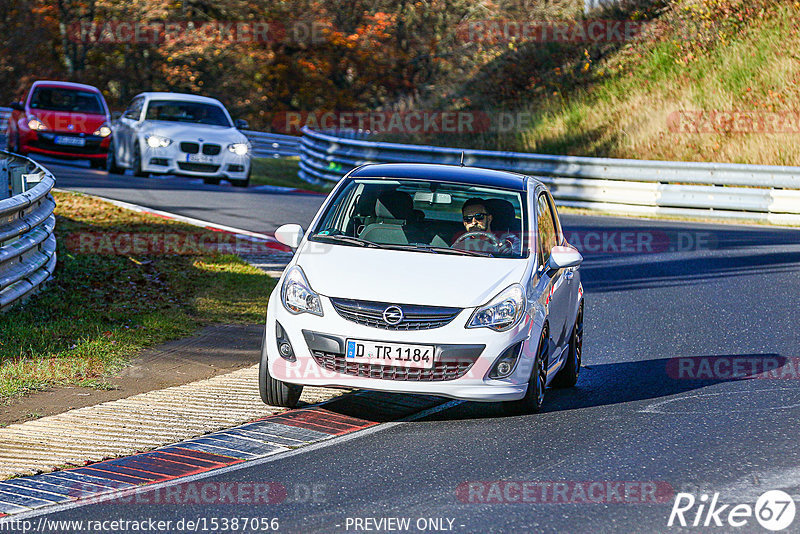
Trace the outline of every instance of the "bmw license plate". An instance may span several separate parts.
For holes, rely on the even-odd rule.
[[[187,162],[202,163],[215,163],[215,157],[203,154],[187,154]]]
[[[77,146],[81,147],[85,146],[85,139],[79,137],[61,136],[54,136],[54,144],[73,146]]]
[[[351,362],[390,366],[429,369],[434,367],[434,345],[415,345],[357,340],[348,339],[346,343],[346,361]]]

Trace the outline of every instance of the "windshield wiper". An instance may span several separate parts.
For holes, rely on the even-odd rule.
[[[477,251],[454,249],[447,247],[440,247],[421,244],[400,244],[378,243],[356,237],[339,234],[326,235],[324,234],[314,234],[310,237],[315,240],[325,240],[349,243],[361,246],[391,250],[415,250],[433,253],[439,253],[486,257],[490,257],[491,253]]]
[[[338,241],[341,242],[350,243],[365,247],[384,248],[382,245],[366,240],[356,237],[344,235],[336,235],[314,234],[311,238],[322,240]]]
[[[487,257],[491,256],[491,254],[487,252],[473,251],[470,250],[454,249],[447,247],[434,246],[421,243],[413,243],[407,245],[399,244],[385,245],[386,248],[394,248],[402,250],[415,250],[433,253],[438,253]]]
[[[488,257],[492,255],[487,252],[474,251],[470,250],[456,249],[445,247],[422,245],[418,245],[414,247],[423,250],[430,251],[436,253],[445,253],[461,255],[468,255],[473,256]]]

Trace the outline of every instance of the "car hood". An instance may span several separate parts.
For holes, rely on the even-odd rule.
[[[41,109],[31,109],[28,115],[34,116],[42,122],[48,131],[57,132],[91,134],[97,130],[102,125],[107,122],[107,116],[100,114],[91,114],[76,112],[56,111]]]
[[[383,302],[467,308],[484,304],[505,288],[522,280],[527,264],[527,259],[508,259],[386,250],[307,242],[297,254],[297,263],[303,270],[312,289],[324,296]]]
[[[143,134],[153,134],[170,138],[178,141],[185,140],[195,141],[202,139],[206,142],[233,143],[246,142],[247,138],[236,128],[230,127],[166,121],[146,121],[142,126],[140,130]]]

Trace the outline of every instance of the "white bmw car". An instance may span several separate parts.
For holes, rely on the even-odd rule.
[[[276,238],[296,251],[269,300],[260,367],[260,392],[265,404],[291,407],[297,404],[303,385],[331,386],[434,395],[477,401],[501,401],[514,411],[535,412],[541,408],[547,386],[573,387],[580,371],[583,334],[583,292],[580,279],[581,254],[566,242],[551,195],[538,180],[513,173],[456,166],[420,164],[363,165],[347,174],[331,192],[306,233],[297,225],[286,225],[276,230]]]
[[[149,92],[135,96],[127,109],[112,125],[112,139],[107,160],[108,173],[118,173],[131,168],[135,176],[146,176],[150,174],[176,174],[203,178],[206,183],[218,184],[221,179],[226,179],[236,186],[246,187],[249,183],[251,160],[251,147],[246,137],[235,125],[225,107],[216,99],[188,94]]]

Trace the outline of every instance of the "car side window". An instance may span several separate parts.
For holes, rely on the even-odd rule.
[[[554,221],[554,225],[555,239],[556,245],[561,245],[563,241],[563,231],[560,220],[558,212],[555,206],[555,203],[552,196],[549,191],[546,194],[551,213]]]
[[[537,234],[538,240],[537,242],[540,265],[543,266],[548,262],[552,248],[557,245],[557,233],[554,222],[552,211],[549,203],[546,194],[542,193],[538,195],[537,204],[537,222],[538,230]]]
[[[131,103],[128,108],[125,112],[123,116],[126,118],[134,120],[138,120],[141,115],[143,100],[143,98],[135,98]]]

